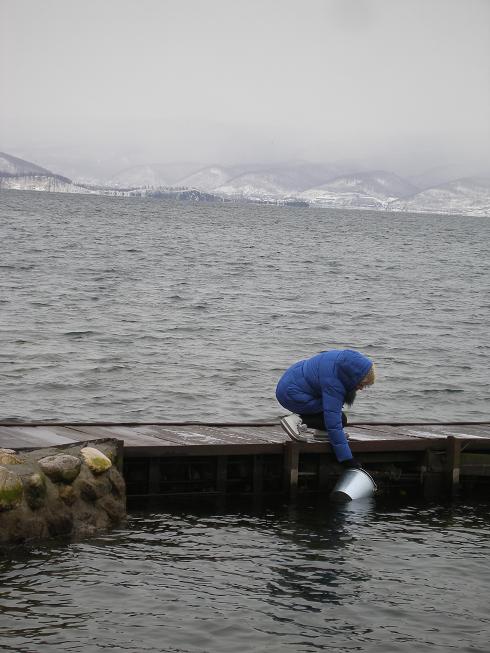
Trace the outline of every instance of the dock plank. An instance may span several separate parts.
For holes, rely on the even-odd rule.
[[[409,427],[395,427],[388,425],[376,426],[359,426],[363,431],[368,432],[372,435],[374,439],[384,440],[413,439],[426,439],[432,437],[442,437],[429,432],[418,431]]]
[[[139,427],[138,431],[166,442],[170,443],[174,446],[196,446],[230,444],[230,439],[211,427],[203,427],[171,426],[167,427],[161,426],[152,427],[146,426],[144,427]]]
[[[446,432],[442,429],[429,430],[429,427],[415,427],[405,426],[395,427],[387,425],[380,426],[368,426],[362,427],[362,429],[371,432],[376,438],[376,436],[380,439],[427,439],[436,439],[448,437],[448,435],[452,435],[452,433]]]
[[[133,451],[139,448],[155,452],[197,450],[201,453],[216,450],[241,453],[246,450],[260,452],[278,450],[290,440],[278,424],[257,425],[245,424],[214,425],[210,424],[136,424],[132,425],[104,424],[67,424],[62,425],[52,424],[34,425],[22,424],[0,425],[0,447],[11,448],[38,448],[108,438],[120,439]],[[384,424],[356,424],[345,428],[353,447],[362,446],[363,450],[380,450],[384,447],[398,450],[424,447],[431,442],[438,445],[450,436],[467,439],[486,446],[490,436],[490,424],[461,424],[396,425]],[[328,447],[328,438],[324,442],[311,438],[308,442],[301,444],[302,450],[314,450]]]
[[[151,446],[160,447],[166,444],[169,446],[175,444],[170,441],[162,441],[162,439],[139,433],[132,427],[110,427],[88,426],[71,427],[85,437],[83,439],[93,440],[97,439],[114,438],[123,440],[125,446],[142,446],[146,447]]]
[[[442,424],[412,425],[404,425],[402,424],[394,426],[386,424],[380,425],[356,425],[360,428],[375,433],[393,434],[394,437],[402,436],[404,437],[427,438],[436,438],[452,436],[467,438],[479,437],[484,438],[490,437],[490,426],[480,425],[469,425],[463,424],[459,426]]]
[[[14,449],[22,447],[27,447],[31,448],[54,446],[76,442],[76,438],[70,430],[65,427],[22,426],[0,427],[0,446]]]
[[[359,427],[361,426],[351,427],[347,426],[344,431],[349,435],[349,440],[356,441],[375,441],[398,440],[407,440],[407,435],[396,430],[382,430],[377,427]]]
[[[289,439],[280,428],[268,427],[221,427],[201,426],[197,427],[183,426],[168,427],[160,426],[137,427],[138,432],[167,440],[182,446],[193,446],[215,444],[235,444],[239,445],[248,444],[268,444],[272,442],[284,442]]]
[[[252,444],[213,444],[209,445],[203,444],[192,446],[182,446],[177,444],[169,445],[165,445],[162,441],[161,446],[125,446],[124,450],[126,456],[134,458],[168,456],[220,456],[243,455],[272,454],[283,454],[284,450],[284,445],[276,443]]]
[[[284,443],[290,440],[289,436],[285,433],[279,424],[275,426],[245,427],[236,426],[229,429],[230,434],[241,435],[252,438],[254,440],[266,442]]]
[[[450,427],[428,426],[424,427],[406,427],[405,433],[411,437],[432,438],[445,438],[452,436],[459,438],[468,439],[476,438],[477,439],[485,437],[485,436],[473,433],[469,433],[467,429],[452,430]]]
[[[450,425],[444,425],[432,425],[423,427],[424,432],[428,432],[436,434],[439,436],[448,436],[450,435],[461,438],[490,438],[490,426],[486,426],[478,425],[479,426],[465,425],[458,426]],[[417,431],[419,427],[415,427]]]

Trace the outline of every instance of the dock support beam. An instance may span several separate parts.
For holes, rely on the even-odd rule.
[[[447,482],[448,491],[451,497],[458,496],[460,485],[461,446],[461,440],[453,436],[447,436],[447,446],[446,450],[447,458],[446,466]]]
[[[330,480],[330,475],[331,463],[329,466],[329,456],[326,454],[320,454],[319,458],[318,469],[318,490],[321,492],[325,492],[329,484]]]
[[[161,474],[160,469],[160,458],[152,458],[149,460],[148,479],[148,493],[151,495],[159,495],[161,490],[160,489],[160,478]]]
[[[298,479],[299,457],[299,445],[293,441],[285,442],[285,453],[284,458],[285,470],[284,468],[285,491],[289,496],[290,500],[295,500],[298,492]]]
[[[227,490],[227,474],[228,456],[220,456],[217,458],[216,481],[216,490],[218,494],[225,495]]]
[[[257,496],[261,495],[263,491],[263,459],[261,455],[255,455],[253,461],[253,495]]]

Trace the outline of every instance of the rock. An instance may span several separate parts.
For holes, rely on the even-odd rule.
[[[116,497],[123,498],[125,497],[126,488],[124,479],[120,473],[113,467],[113,468],[109,470],[109,478],[112,488],[112,492]]]
[[[9,526],[9,542],[12,544],[23,544],[31,540],[39,539],[47,536],[48,532],[46,524],[43,520],[23,515],[17,517]],[[12,511],[10,514],[15,514]]]
[[[77,498],[77,493],[72,485],[63,485],[59,487],[59,496],[66,505],[70,506],[74,504]]]
[[[111,525],[108,519],[102,527],[99,525],[98,514],[103,511],[94,511],[92,513],[84,515],[84,518],[77,521],[76,527],[72,533],[75,538],[79,539],[96,536],[97,534],[111,526]]]
[[[0,448],[0,465],[17,464],[21,464],[22,461],[15,451],[10,449],[4,449]]]
[[[84,461],[92,472],[96,475],[103,473],[112,467],[112,462],[107,456],[97,449],[92,447],[84,447],[80,452]]]
[[[99,479],[94,479],[93,476],[90,480],[86,479],[79,479],[76,484],[76,488],[79,492],[82,498],[89,502],[94,502],[103,496],[111,492],[111,485],[108,479],[103,478]]]
[[[4,467],[0,467],[0,511],[10,510],[20,504],[23,496],[23,483],[19,476]]]
[[[35,450],[18,454],[12,449],[0,449],[2,463],[0,467],[0,545],[10,546],[36,539],[62,536],[68,539],[92,536],[105,531],[120,523],[125,517],[125,485],[117,466],[119,444],[111,439],[94,443],[76,443],[72,445]]]
[[[59,536],[66,536],[71,534],[73,527],[73,517],[69,512],[63,513],[58,512],[47,515],[47,526],[50,536],[54,537]]]
[[[110,520],[113,525],[120,523],[124,519],[126,515],[125,507],[122,503],[111,496],[104,496],[100,501],[98,505],[106,512]]]
[[[27,503],[31,509],[35,510],[39,508],[44,504],[46,496],[46,479],[44,475],[39,473],[34,473],[26,479],[24,479],[24,490]]]
[[[44,473],[54,482],[71,483],[79,475],[81,467],[81,461],[77,457],[65,454],[58,454],[60,455],[49,456],[39,460],[39,465]]]
[[[106,456],[107,456],[113,465],[115,464],[117,456],[117,452],[114,449],[107,446],[106,446],[101,445],[97,447],[98,452],[99,451]]]
[[[98,498],[96,490],[92,483],[84,479],[77,482],[77,489],[79,490],[81,498],[88,502],[95,502]]]

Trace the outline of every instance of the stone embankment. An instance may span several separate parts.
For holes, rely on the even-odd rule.
[[[76,539],[92,536],[122,523],[126,516],[126,500],[125,483],[119,468],[121,462],[122,450],[118,441],[110,439],[95,442],[25,451],[15,451],[11,449],[0,449],[0,544],[15,544],[31,540],[61,536]]]

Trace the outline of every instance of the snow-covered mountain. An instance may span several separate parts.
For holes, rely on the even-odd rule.
[[[183,163],[140,165],[131,167],[121,171],[107,180],[106,185],[118,188],[137,187],[159,187],[166,186],[181,185],[180,180],[198,170],[201,165],[194,163],[181,162]]]
[[[33,163],[5,153],[0,153],[0,188],[19,190],[36,190],[56,192],[77,192],[76,188],[69,179],[60,175],[56,175],[49,170]]]
[[[240,174],[240,170],[235,167],[209,166],[208,167],[202,168],[196,172],[180,180],[179,185],[191,188],[195,188],[205,191],[212,191],[215,189],[224,185],[238,174]]]
[[[253,172],[240,175],[232,179],[220,186],[213,189],[219,194],[234,198],[257,200],[271,200],[280,199],[294,194],[294,190],[292,190],[290,185],[281,173],[271,172],[266,173],[260,172]]]
[[[394,200],[412,195],[417,191],[416,187],[408,181],[392,173],[384,171],[372,171],[340,176],[320,186],[308,189],[299,196],[314,205],[329,207],[376,209],[384,209]]]
[[[76,183],[71,180],[32,163],[0,152],[0,189],[37,191],[65,193],[128,197],[155,197],[179,200],[206,201],[215,201],[221,199],[216,196],[205,193],[195,189],[176,188],[160,185],[154,188],[137,186],[128,188],[114,187]],[[183,169],[174,165],[174,174],[179,176]]]
[[[0,152],[0,175],[53,175],[52,172],[28,161]]]
[[[97,192],[81,186],[78,186],[65,178],[53,174],[45,175],[36,174],[18,175],[5,175],[0,174],[0,189],[41,191],[65,193],[91,193],[95,194]]]
[[[317,184],[322,184],[343,172],[342,166],[338,165],[315,164],[300,162],[266,167],[258,170],[251,170],[230,179],[220,186],[213,188],[214,192],[230,197],[245,198],[259,200],[276,200],[288,197],[296,197],[303,191]]]
[[[114,197],[148,197],[205,202],[221,200],[218,196],[206,193],[196,189],[175,188],[171,187],[143,188],[114,188],[102,186],[95,186],[76,184],[65,178],[55,175],[48,176],[44,175],[2,176],[0,173],[0,190],[17,190],[40,191],[61,193],[98,195]]]
[[[475,168],[462,163],[456,164],[454,163],[432,168],[408,177],[408,180],[416,186],[421,191],[443,185],[460,179],[474,177],[486,177],[490,175],[490,169],[485,170],[485,168],[478,170],[473,169]]]
[[[195,164],[171,164],[159,166],[138,166],[127,170],[127,176],[121,175],[111,186],[76,183],[69,179],[28,161],[0,152],[0,189],[27,190],[119,196],[155,197],[199,201],[244,201],[286,203],[292,204],[301,203],[321,207],[341,208],[490,216],[490,178],[469,177],[421,190],[408,180],[386,171],[367,171],[339,174],[339,166],[299,162],[277,165],[210,166],[196,169]]]
[[[478,216],[490,216],[490,178],[471,177],[457,180],[428,189],[404,199],[395,200],[389,204],[389,210],[414,212],[469,215]]]

